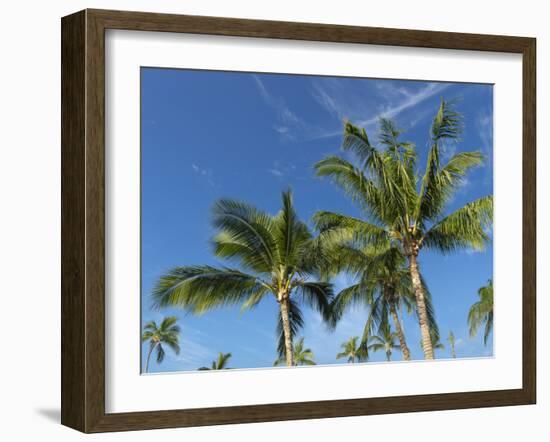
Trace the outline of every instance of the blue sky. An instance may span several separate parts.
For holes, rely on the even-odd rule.
[[[279,210],[281,191],[292,187],[298,215],[308,221],[317,210],[329,210],[359,216],[357,208],[330,181],[314,177],[313,164],[327,155],[339,153],[343,118],[366,128],[372,141],[376,138],[378,117],[393,118],[405,132],[402,138],[416,143],[422,166],[426,158],[429,127],[441,97],[456,101],[456,108],[464,114],[464,131],[461,142],[444,145],[443,157],[447,159],[454,153],[463,150],[481,150],[488,157],[485,165],[472,171],[448,207],[448,212],[471,200],[492,193],[493,166],[492,161],[493,90],[491,85],[227,72],[141,68],[142,152],[141,165],[142,221],[142,323],[169,315],[177,315],[182,331],[180,356],[169,352],[160,366],[151,358],[150,372],[192,370],[212,362],[220,351],[233,353],[229,366],[236,368],[271,367],[275,358],[277,305],[273,299],[267,299],[252,311],[241,313],[239,308],[219,309],[197,317],[176,309],[152,310],[150,296],[152,287],[163,272],[174,266],[199,264],[224,265],[212,255],[209,242],[214,233],[209,222],[210,209],[217,198],[228,197],[243,200],[273,214]],[[454,332],[458,357],[492,356],[492,342],[483,347],[481,335],[474,339],[469,339],[466,319],[469,306],[477,300],[477,289],[493,276],[492,251],[491,246],[484,252],[466,251],[446,256],[423,251],[419,263],[433,295],[437,318],[445,349],[436,351],[438,358],[450,357],[447,338],[450,329]],[[352,336],[361,336],[367,312],[363,307],[348,312],[334,332],[328,332],[317,313],[304,307],[306,325],[302,333],[318,364],[345,363],[335,359],[342,342]],[[404,326],[413,359],[422,359],[418,326],[414,316],[404,317]],[[337,291],[351,282],[343,275],[334,280]],[[371,361],[383,361],[385,354],[372,354]],[[396,350],[394,360],[401,360],[401,354]],[[142,366],[146,352],[142,350]]]

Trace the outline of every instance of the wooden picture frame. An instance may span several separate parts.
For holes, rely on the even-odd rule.
[[[536,399],[536,63],[536,42],[534,38],[315,24],[99,10],[86,10],[62,18],[62,366],[62,424],[84,432],[99,432],[317,418],[529,404],[534,404]],[[316,41],[500,52],[521,54],[523,59],[523,384],[520,389],[291,403],[107,414],[105,408],[105,86],[105,29],[116,29]]]

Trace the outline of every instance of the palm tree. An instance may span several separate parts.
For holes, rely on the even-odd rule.
[[[378,334],[370,336],[368,342],[367,348],[369,352],[374,351],[382,350],[385,352],[387,361],[391,361],[392,352],[396,349],[400,349],[400,346],[396,343],[397,335],[396,333],[391,331],[389,325],[379,330]]]
[[[360,247],[347,243],[331,249],[333,258],[332,265],[332,271],[344,271],[352,274],[358,282],[342,290],[335,298],[332,303],[333,314],[330,322],[333,327],[348,308],[360,304],[370,307],[368,318],[365,325],[362,342],[363,347],[376,329],[381,330],[388,326],[390,316],[397,335],[404,360],[410,360],[410,353],[402,326],[399,312],[404,306],[409,313],[413,308],[416,310],[414,293],[409,272],[405,265],[405,258],[397,248],[392,247],[380,253],[372,250],[368,247]],[[438,328],[436,323],[429,293],[426,288],[426,305],[432,333],[438,336]]]
[[[358,335],[349,339],[341,344],[342,351],[336,355],[336,359],[347,358],[348,363],[352,363],[364,361],[368,358],[363,346],[362,348],[358,343],[359,339]]]
[[[451,356],[452,358],[456,358],[456,354],[455,347],[456,342],[454,334],[452,331],[450,331],[447,339],[448,339],[450,346]]]
[[[493,328],[493,282],[490,278],[487,285],[482,287],[478,291],[479,301],[473,304],[469,310],[468,321],[470,336],[473,337],[477,334],[478,329],[481,325],[485,324],[483,341],[486,346],[488,338]]]
[[[199,368],[198,370],[202,371],[207,370],[216,370],[229,369],[229,367],[227,367],[228,360],[231,358],[232,354],[230,353],[225,353],[219,352],[217,360],[213,360],[211,367],[208,367],[204,366]]]
[[[177,324],[177,318],[173,316],[165,317],[158,327],[155,321],[151,321],[145,324],[142,336],[142,342],[149,341],[149,345],[144,372],[148,372],[149,363],[151,355],[156,348],[156,359],[159,364],[164,360],[165,352],[163,345],[164,344],[171,348],[178,355],[180,351],[179,340],[180,328]]]
[[[302,337],[294,343],[293,352],[293,366],[308,365],[316,365],[313,359],[314,355],[310,348],[304,348],[304,338]],[[279,357],[274,364],[275,366],[284,364],[288,361],[283,357]]]
[[[392,121],[387,119],[380,119],[380,148],[371,144],[366,132],[350,123],[345,123],[343,149],[352,153],[357,161],[351,162],[338,156],[328,157],[315,164],[317,175],[330,177],[354,202],[358,203],[364,215],[360,218],[328,212],[318,212],[315,217],[317,228],[332,241],[352,238],[379,249],[386,249],[391,243],[399,247],[407,260],[414,290],[425,359],[433,359],[434,355],[431,339],[425,292],[422,282],[418,258],[422,249],[429,249],[445,253],[468,248],[483,249],[490,238],[486,230],[492,223],[493,201],[490,195],[470,202],[450,213],[446,214],[446,207],[470,169],[481,164],[483,160],[481,152],[460,152],[452,156],[446,164],[442,164],[440,152],[442,143],[458,140],[461,132],[461,117],[448,102],[442,100],[431,127],[427,163],[422,174],[416,172],[417,153],[413,143],[399,141],[401,133]]]
[[[174,268],[160,278],[153,292],[156,307],[181,307],[193,313],[200,314],[217,307],[240,304],[243,310],[253,309],[269,293],[278,304],[277,330],[279,337],[277,350],[280,356],[284,356],[288,366],[294,366],[293,347],[293,338],[303,325],[303,318],[299,305],[304,303],[317,310],[328,320],[330,313],[330,302],[333,296],[331,283],[318,280],[320,253],[312,253],[313,237],[305,223],[299,220],[293,206],[291,191],[282,193],[282,208],[277,215],[272,216],[245,203],[226,199],[219,200],[213,209],[213,226],[219,230],[213,240],[214,252],[217,257],[232,259],[237,262],[242,270],[236,268],[205,266],[187,266]]]
[[[433,349],[436,350],[443,350],[445,349],[445,345],[441,342],[440,337],[438,333],[431,333],[431,344]],[[422,350],[423,348],[423,342],[421,338],[419,342],[419,346]]]

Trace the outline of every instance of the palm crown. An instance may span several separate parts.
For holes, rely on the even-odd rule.
[[[336,355],[336,359],[347,358],[348,363],[353,363],[358,362],[365,361],[369,358],[364,346],[363,348],[360,344],[359,337],[355,336],[349,339],[341,344],[342,351]]]
[[[370,308],[362,339],[362,346],[367,343],[369,336],[388,326],[389,319],[391,316],[399,341],[404,360],[410,360],[410,351],[407,345],[399,313],[404,306],[407,311],[416,310],[414,292],[408,270],[405,266],[405,258],[397,247],[393,247],[380,251],[368,246],[359,247],[350,243],[346,243],[337,247],[332,264],[334,271],[346,271],[355,277],[357,282],[341,291],[335,298],[332,304],[333,311],[331,325],[335,325],[347,308],[358,304],[362,304]],[[427,313],[431,332],[438,335],[438,329],[431,301],[431,296],[423,280],[425,290]]]
[[[152,353],[156,348],[157,363],[161,363],[164,359],[165,355],[165,351],[162,345],[166,345],[169,347],[178,355],[180,351],[179,340],[180,328],[177,324],[177,318],[173,316],[165,317],[158,327],[155,321],[151,321],[145,324],[142,336],[142,342],[149,341],[149,348],[146,360],[145,373],[148,372],[149,361]]]
[[[451,356],[452,358],[456,358],[456,349],[455,351],[456,340],[453,332],[451,331],[450,331],[447,339],[449,342],[450,346]]]
[[[473,304],[469,311],[468,320],[470,336],[472,337],[476,335],[479,327],[485,324],[483,339],[485,346],[493,327],[493,283],[492,279],[489,279],[488,284],[482,287],[478,290],[479,301]]]
[[[387,361],[390,361],[392,356],[393,350],[401,348],[396,342],[397,334],[391,331],[389,324],[380,329],[377,334],[369,337],[367,351],[377,351],[382,350],[385,352]]]
[[[231,353],[225,353],[220,352],[217,359],[212,362],[211,367],[208,367],[204,366],[199,368],[198,370],[202,371],[209,370],[217,370],[228,369],[227,364],[232,355]]]
[[[213,226],[219,230],[213,240],[214,252],[216,256],[233,260],[240,268],[204,266],[190,266],[174,268],[161,277],[152,293],[157,307],[178,306],[191,312],[199,314],[220,306],[241,304],[243,310],[252,309],[268,294],[272,294],[279,307],[279,317],[277,323],[279,355],[285,357],[288,366],[294,365],[292,342],[294,337],[303,324],[303,319],[300,304],[304,303],[317,310],[327,319],[330,315],[330,302],[333,296],[331,283],[318,280],[318,271],[321,254],[312,252],[313,237],[306,224],[299,220],[293,206],[291,191],[282,193],[282,208],[277,215],[272,216],[242,202],[222,198],[213,209]]]
[[[316,365],[314,361],[314,355],[311,349],[305,348],[304,343],[304,338],[302,337],[294,343],[293,350],[293,366],[308,365]],[[284,357],[280,357],[275,361],[274,365],[280,365],[285,364],[286,360]]]
[[[380,147],[375,147],[370,141],[365,130],[346,122],[342,148],[354,154],[356,161],[352,162],[337,156],[331,156],[322,160],[315,165],[318,176],[328,176],[350,196],[363,210],[364,218],[356,218],[330,212],[320,212],[316,214],[316,224],[328,242],[335,242],[352,240],[382,250],[394,243],[407,259],[420,324],[424,354],[427,359],[433,359],[429,320],[426,303],[426,295],[422,285],[417,258],[422,247],[446,253],[465,248],[482,249],[489,239],[486,230],[492,220],[492,196],[487,196],[470,202],[449,214],[445,214],[446,206],[470,169],[481,164],[483,159],[480,152],[461,152],[456,154],[445,164],[441,164],[440,151],[442,142],[459,139],[461,131],[461,116],[455,112],[450,104],[442,100],[431,127],[430,136],[430,147],[424,172],[421,179],[416,169],[417,155],[414,145],[400,140],[401,132],[390,119],[380,119]]]

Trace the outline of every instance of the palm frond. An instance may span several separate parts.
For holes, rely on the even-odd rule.
[[[332,283],[311,281],[307,282],[299,281],[295,284],[297,295],[301,296],[302,302],[320,313],[325,321],[329,321],[331,317],[331,303],[334,296],[333,287]]]
[[[444,253],[449,253],[460,249],[471,248],[478,250],[482,250],[490,239],[487,230],[491,226],[493,215],[493,196],[487,196],[468,203],[442,219],[428,230],[421,241],[424,247],[432,248]]]
[[[246,301],[252,295],[265,291],[267,284],[261,281],[256,277],[231,268],[217,268],[210,266],[189,266],[174,268],[161,277],[157,283],[152,293],[154,304],[157,308],[172,306],[180,307],[196,314],[201,314],[213,308],[241,303]]]
[[[320,232],[320,238],[327,247],[341,244],[350,241],[360,244],[383,248],[387,247],[390,239],[387,231],[383,228],[375,224],[353,217],[332,212],[324,211],[319,211],[313,217],[313,221],[317,230]]]
[[[302,312],[297,303],[290,299],[289,302],[289,312],[288,312],[291,334],[291,342],[294,338],[303,327],[304,323]],[[277,352],[280,358],[285,359],[285,351],[286,353],[284,330],[283,330],[281,314],[279,309],[279,311],[276,328],[276,332],[278,337],[277,342]]]
[[[216,254],[221,257],[240,257],[244,265],[251,265],[266,269],[272,268],[279,261],[273,252],[276,248],[273,236],[275,228],[272,218],[267,214],[246,203],[228,199],[221,199],[213,206],[213,226],[222,232],[222,236],[214,239]],[[241,246],[229,248],[226,244],[233,244]]]
[[[156,348],[156,353],[157,355],[156,360],[159,365],[163,361],[165,356],[165,352],[163,346],[160,344],[158,344]]]
[[[419,223],[425,224],[430,220],[436,220],[456,191],[463,183],[467,173],[471,169],[479,165],[483,162],[483,155],[479,152],[461,152],[454,155],[444,167],[439,167],[439,150],[437,146],[433,146],[430,152],[428,160],[428,166],[422,184],[422,188],[420,194],[419,204],[415,218]]]
[[[301,252],[304,246],[310,241],[312,237],[306,224],[299,220],[294,208],[292,200],[292,192],[289,190],[282,193],[282,208],[278,215],[273,219],[274,229],[274,238],[279,256],[279,262],[284,263],[288,266],[297,266],[302,256]]]
[[[364,174],[361,169],[355,167],[349,162],[337,156],[330,156],[316,163],[315,168],[317,175],[321,177],[328,177],[338,186],[356,203],[365,210],[367,214],[375,220],[384,219],[384,209],[388,207],[384,203],[383,195],[381,191],[372,180],[368,179]]]

